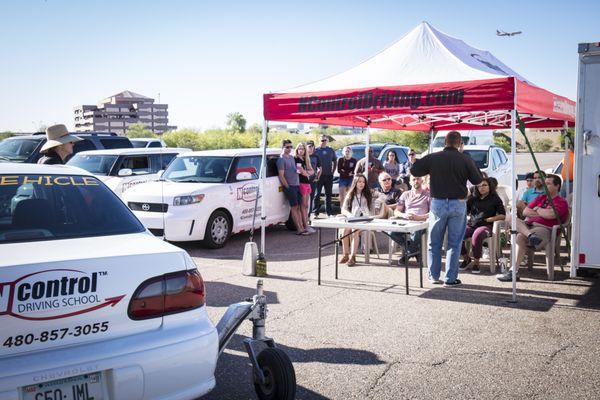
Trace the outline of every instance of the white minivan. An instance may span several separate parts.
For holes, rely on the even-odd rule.
[[[228,149],[192,152],[179,155],[174,159],[162,175],[160,181],[145,183],[128,190],[123,196],[124,202],[132,209],[134,213],[152,233],[171,241],[203,241],[206,246],[212,248],[222,248],[231,234],[252,230],[253,214],[256,213],[255,227],[260,223],[261,200],[255,211],[255,206],[259,184],[259,174],[262,158],[262,149],[254,149]],[[266,226],[289,221],[290,209],[278,177],[276,162],[280,155],[281,149],[268,149],[267,154],[267,169],[265,189]]]
[[[192,151],[187,148],[130,148],[126,149],[94,150],[77,153],[68,161],[67,165],[81,168],[95,175],[119,196],[133,186],[158,179],[158,172],[165,169],[173,159],[179,154]]]

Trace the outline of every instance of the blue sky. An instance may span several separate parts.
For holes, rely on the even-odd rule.
[[[319,79],[350,68],[391,44],[424,20],[443,32],[462,39],[473,46],[487,50],[534,83],[575,100],[577,77],[577,43],[600,41],[600,1],[417,1],[231,1],[116,1],[2,0],[0,7],[0,130],[32,131],[42,124],[64,123],[73,128],[73,107],[79,104],[95,104],[101,99],[124,90],[130,90],[155,98],[161,93],[161,101],[169,104],[171,123],[183,127],[206,128],[223,125],[227,112],[240,111],[250,123],[262,121],[262,93],[283,89]],[[524,31],[522,35],[510,38],[495,36],[496,29]]]

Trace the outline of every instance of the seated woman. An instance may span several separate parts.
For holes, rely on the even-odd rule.
[[[473,261],[472,267],[472,273],[480,273],[479,261],[482,255],[483,243],[485,239],[492,236],[492,229],[494,221],[500,221],[505,219],[505,209],[501,199],[496,192],[497,182],[495,179],[486,177],[473,191],[473,195],[467,200],[467,226],[464,237],[465,240],[471,238],[471,246],[473,250],[473,260],[469,256],[465,241],[463,241],[461,253],[463,256],[463,260],[460,266],[460,270],[466,270]]]
[[[370,216],[372,213],[371,209],[372,205],[372,196],[371,191],[368,187],[366,177],[361,174],[356,174],[351,186],[346,196],[341,209],[342,214],[349,217],[366,216]],[[350,229],[345,229],[343,233],[344,237],[342,241],[343,252],[343,256],[340,262],[352,266],[356,264],[356,255],[358,251],[360,230],[353,231]],[[352,236],[352,250],[350,253],[350,239]]]

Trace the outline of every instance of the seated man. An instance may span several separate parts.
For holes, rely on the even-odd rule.
[[[419,177],[411,176],[410,182],[412,189],[403,193],[400,197],[394,212],[394,216],[405,219],[417,221],[424,221],[429,218],[430,196],[429,192],[424,190],[423,185],[423,178]],[[408,254],[417,253],[417,261],[421,261],[421,238],[424,231],[418,231],[411,235],[408,245]],[[397,243],[403,246],[406,239],[406,234],[395,232],[390,235]],[[397,261],[399,265],[405,264],[408,260],[406,255]]]
[[[550,201],[546,195],[541,195],[527,205],[523,212],[527,221],[517,220],[517,255],[516,259],[517,277],[519,280],[518,269],[526,254],[528,248],[533,248],[536,250],[544,249],[550,240],[553,226],[566,222],[569,214],[568,203],[559,193],[561,186],[561,179],[556,175],[548,174],[545,180],[550,197]],[[504,274],[500,274],[496,276],[498,280],[505,282],[512,281],[512,271],[508,271]],[[550,204],[551,200],[559,216],[560,220],[559,222]]]
[[[534,201],[538,197],[545,194],[542,182],[538,171],[533,174],[533,186],[526,190],[521,197],[517,202],[517,210],[520,215],[527,206],[527,205]]]
[[[374,190],[373,197],[375,203],[376,213],[384,216],[385,219],[388,215],[388,212],[393,212],[398,202],[402,192],[393,186],[391,176],[386,172],[382,172],[378,178],[380,189]],[[380,209],[385,208],[385,212]]]

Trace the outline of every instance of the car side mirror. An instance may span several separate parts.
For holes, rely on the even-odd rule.
[[[125,168],[118,171],[118,176],[123,177],[129,176],[133,175],[133,173],[132,169],[126,168]]]
[[[239,172],[236,176],[236,180],[239,181],[250,180],[253,178],[251,173],[249,172],[243,171],[245,172]]]

